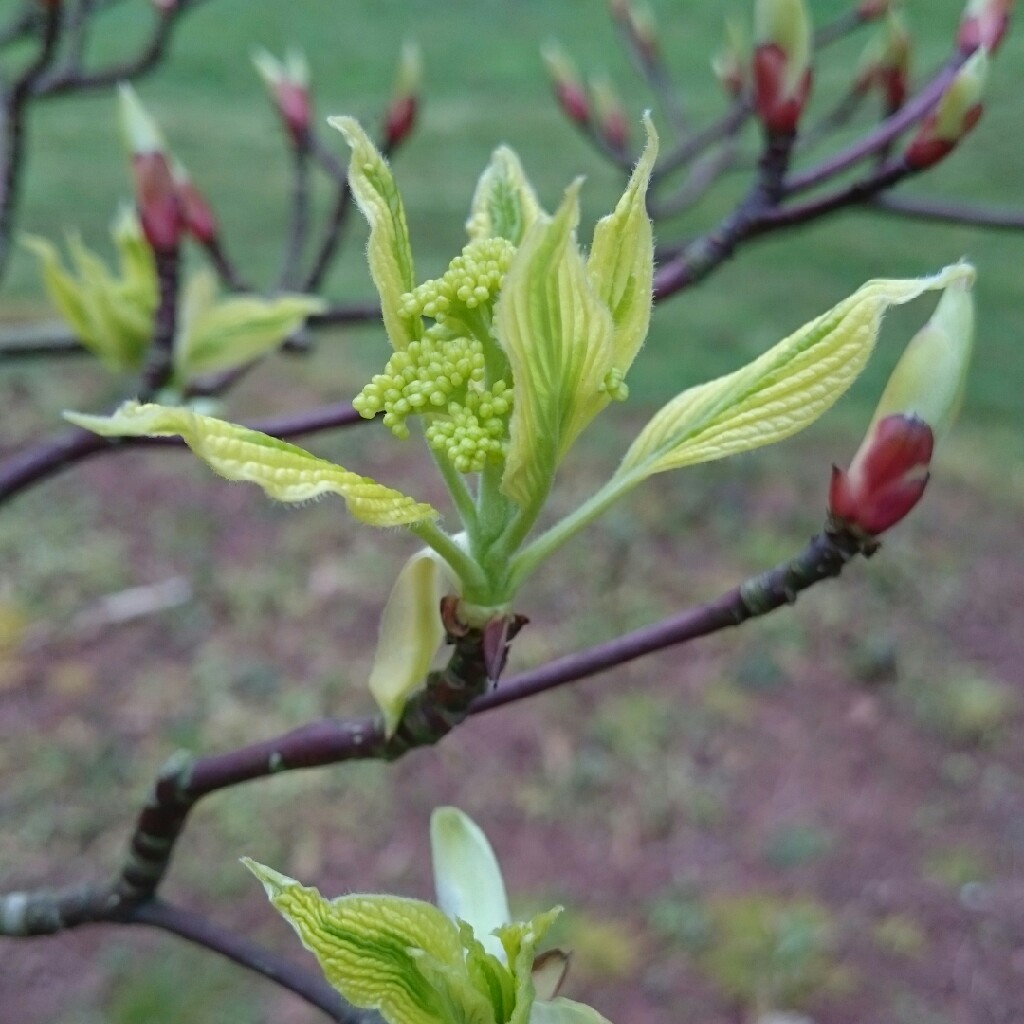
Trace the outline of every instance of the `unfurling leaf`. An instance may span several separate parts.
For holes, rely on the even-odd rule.
[[[906,303],[926,292],[946,288],[973,276],[973,269],[963,263],[948,267],[933,277],[914,280],[878,280],[869,282],[831,310],[815,319],[738,371],[683,392],[656,414],[633,443],[615,475],[624,490],[655,473],[730,456],[781,440],[808,426],[836,402],[862,370],[874,346],[884,311],[890,306]]]
[[[351,514],[370,525],[386,527],[412,524],[436,517],[438,513],[430,506],[333,463],[319,458],[301,448],[255,430],[195,413],[191,409],[127,402],[111,417],[65,413],[66,420],[104,436],[181,436],[194,453],[224,478],[256,483],[271,497],[284,502],[301,502],[329,493],[337,494],[345,500]]]
[[[174,349],[178,381],[184,383],[196,376],[238,367],[275,349],[283,340],[302,326],[308,316],[324,309],[323,300],[312,296],[287,295],[269,299],[250,296],[230,297],[218,303],[216,279],[210,271],[197,272],[190,280],[184,295],[181,330]]]
[[[611,312],[614,325],[613,352],[613,368],[625,376],[647,335],[652,303],[653,265],[653,243],[651,225],[645,202],[648,184],[658,152],[658,137],[649,115],[645,115],[644,124],[647,131],[648,141],[628,184],[614,211],[599,221],[595,228],[592,247],[587,263],[587,271],[599,296]]]
[[[352,895],[326,901],[318,891],[248,859],[242,861],[263,884],[270,901],[295,929],[305,947],[315,954],[329,983],[356,1007],[378,1010],[390,1024],[435,1024],[473,1018],[453,1015],[452,1010],[464,1004],[459,992],[452,993],[448,974],[466,978],[463,948],[457,927],[437,908],[423,901],[383,895]],[[430,969],[422,970],[426,959]]]
[[[533,507],[546,496],[558,464],[575,439],[608,400],[602,386],[611,367],[614,326],[612,316],[591,283],[576,241],[579,183],[572,185],[553,219],[541,217],[528,232],[507,275],[495,315],[497,331],[510,362],[517,395],[510,424],[510,439],[502,485],[503,492],[523,507]]]
[[[114,223],[111,233],[118,250],[121,274],[115,277],[99,257],[85,247],[78,235],[69,234],[67,244],[78,276],[65,269],[55,245],[38,236],[22,236],[22,243],[39,258],[47,294],[85,347],[114,372],[138,369],[152,338],[157,300],[157,283],[152,251],[143,239],[135,214],[123,211]]]
[[[417,316],[403,316],[399,310],[401,297],[415,288],[413,260],[403,203],[387,163],[357,121],[350,117],[332,117],[327,121],[342,133],[352,150],[349,172],[349,183],[357,204],[371,227],[367,251],[369,268],[381,300],[383,321],[395,350],[403,350],[423,333],[422,320]]]
[[[466,229],[471,240],[501,237],[518,246],[531,226],[543,214],[532,186],[528,180],[516,153],[507,147],[502,146],[495,150],[490,163],[481,176],[476,188]]]
[[[422,687],[433,659],[444,639],[445,632],[440,615],[440,601],[455,585],[453,572],[434,550],[424,549],[414,554],[403,567],[393,587],[382,615],[377,648],[369,680],[369,689],[384,716],[386,732],[390,736],[398,724],[409,697]]]
[[[510,921],[511,917],[502,874],[494,851],[482,830],[457,807],[436,808],[431,817],[430,831],[435,890],[439,907],[453,920],[458,919],[467,922],[487,951],[501,958],[505,957],[503,947],[495,932]]]

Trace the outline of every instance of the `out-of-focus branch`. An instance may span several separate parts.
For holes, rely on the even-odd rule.
[[[310,200],[310,159],[311,153],[309,136],[306,131],[293,137],[291,149],[292,161],[292,189],[289,228],[278,284],[279,290],[291,290],[299,287],[302,279],[302,264],[309,228]]]
[[[887,213],[915,219],[991,229],[1017,231],[1024,230],[1024,210],[1004,209],[930,199],[885,195],[875,197],[869,207]]]
[[[674,150],[661,159],[652,174],[652,186],[657,186],[661,181],[674,172],[690,164],[701,156],[717,143],[736,135],[753,114],[753,106],[748,98],[737,99],[725,115],[705,128],[688,137]]]

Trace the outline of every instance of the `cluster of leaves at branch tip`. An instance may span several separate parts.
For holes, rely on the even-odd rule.
[[[328,901],[317,890],[246,858],[242,861],[263,885],[271,902],[297,932],[304,946],[316,956],[327,979],[347,1001],[360,1009],[377,1010],[389,1024],[608,1024],[594,1008],[557,996],[569,959],[558,949],[539,953],[540,945],[562,908],[555,907],[526,921],[512,921],[499,863],[483,831],[459,809],[448,807],[433,811],[430,832],[437,904],[397,896],[352,894]]]
[[[861,372],[874,346],[885,309],[974,277],[971,268],[960,263],[924,279],[871,281],[734,373],[683,391],[651,418],[602,488],[542,534],[533,532],[562,464],[584,429],[613,401],[627,398],[626,376],[646,337],[652,307],[653,237],[644,201],[659,142],[650,117],[644,118],[648,142],[616,207],[596,224],[588,253],[576,241],[581,181],[572,182],[554,213],[545,212],[514,151],[500,146],[478,182],[467,222],[468,243],[438,280],[417,280],[404,205],[390,168],[356,120],[343,117],[329,119],[352,147],[349,179],[354,197],[370,226],[367,255],[393,353],[355,400],[364,417],[382,413],[385,426],[402,439],[419,423],[450,494],[460,527],[442,530],[434,507],[279,440],[184,409],[129,404],[111,417],[70,417],[75,422],[106,435],[180,434],[215,471],[230,479],[250,480],[281,501],[302,501],[329,492],[343,497],[356,518],[376,526],[405,525],[427,544],[432,556],[417,555],[399,578],[384,615],[371,689],[392,731],[411,693],[417,692],[444,636],[438,613],[438,591],[459,594],[462,620],[476,628],[507,614],[519,589],[540,563],[649,476],[722,458],[781,440],[810,425],[838,399]]]

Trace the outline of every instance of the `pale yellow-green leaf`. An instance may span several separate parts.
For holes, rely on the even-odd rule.
[[[87,249],[75,233],[68,236],[68,248],[78,272],[77,276],[65,270],[56,247],[46,240],[35,236],[22,236],[23,244],[39,258],[48,295],[86,348],[97,356],[110,370],[119,371],[138,368],[151,340],[157,299],[157,288],[152,253],[140,238],[137,222],[122,217],[112,231],[119,250],[122,274],[116,277],[96,255]]]
[[[625,191],[613,212],[600,220],[596,225],[587,269],[596,292],[610,310],[614,326],[612,366],[625,376],[646,337],[652,304],[653,264],[653,237],[645,201],[650,177],[658,152],[658,137],[650,118],[647,114],[644,119],[648,140]]]
[[[430,982],[445,968],[465,974],[463,949],[456,926],[437,908],[422,901],[382,895],[352,895],[326,901],[318,891],[245,858],[243,862],[263,884],[270,901],[295,929],[304,945],[316,956],[327,979],[350,1003],[361,1008],[378,1010],[390,1024],[459,1024],[444,993],[438,992]],[[417,964],[426,954],[435,966],[430,980]]]
[[[875,344],[883,313],[890,306],[905,303],[930,290],[943,289],[974,274],[972,269],[959,263],[930,278],[911,280],[879,280],[870,282],[828,312],[812,321],[736,372],[683,392],[655,414],[628,451],[614,478],[624,490],[652,474],[721,458],[779,441],[810,425],[843,394],[862,369]]]
[[[579,181],[569,188],[566,197],[553,219],[541,217],[527,233],[508,272],[495,313],[496,332],[511,364],[516,398],[510,424],[510,438],[502,484],[502,490],[522,507],[534,507],[547,493],[559,462],[583,429],[609,399],[602,386],[611,367],[613,327],[611,314],[592,286],[576,241]]]
[[[323,301],[315,297],[289,295],[268,299],[252,296],[238,296],[216,301],[217,291],[215,278],[211,272],[204,270],[194,275],[186,288],[182,321],[175,352],[176,369],[180,381],[185,382],[197,375],[208,374],[238,367],[277,348],[284,339],[301,327],[307,317],[323,308]]]
[[[431,818],[430,831],[435,890],[438,906],[453,919],[460,919],[471,926],[477,938],[488,952],[500,958],[504,956],[502,944],[494,932],[509,922],[511,916],[503,878],[495,853],[483,831],[462,811],[454,807],[442,807],[434,810]]]
[[[892,414],[914,415],[931,427],[936,441],[947,433],[962,404],[974,339],[974,307],[971,289],[972,280],[965,279],[950,285],[945,291],[933,316],[910,342],[888,381],[873,418],[872,427],[881,419]]]
[[[423,686],[433,659],[444,639],[445,632],[440,615],[440,599],[456,587],[451,571],[436,552],[428,548],[417,552],[405,563],[392,589],[382,615],[377,646],[369,680],[369,689],[384,716],[386,732],[390,736],[398,724],[409,697]]]
[[[196,413],[192,409],[127,402],[110,418],[65,412],[66,420],[104,436],[180,436],[196,455],[220,475],[228,479],[256,483],[271,497],[284,502],[302,502],[331,492],[344,499],[352,516],[371,525],[385,527],[412,524],[438,516],[435,509],[399,492],[315,456],[301,448],[254,430]]]
[[[557,906],[524,922],[514,922],[502,928],[499,933],[515,983],[515,1006],[508,1024],[528,1024],[536,993],[533,975],[533,967],[540,943],[564,908]]]
[[[403,203],[389,166],[358,122],[353,117],[332,117],[327,121],[343,134],[352,151],[349,169],[349,183],[357,203],[370,226],[367,254],[370,271],[380,297],[384,322],[395,350],[403,350],[423,333],[422,320],[417,316],[404,316],[399,312],[401,296],[415,288],[414,265]]]
[[[563,998],[558,998],[547,1002],[538,1001],[533,1004],[529,1024],[611,1024],[600,1013],[588,1005]]]
[[[518,247],[528,230],[541,215],[542,211],[532,186],[526,176],[517,154],[509,148],[502,146],[494,151],[490,163],[481,176],[476,187],[466,228],[470,239],[475,240],[496,237],[506,238]]]

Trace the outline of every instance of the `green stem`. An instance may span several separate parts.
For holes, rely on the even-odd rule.
[[[478,528],[477,511],[475,500],[467,484],[466,478],[453,467],[445,452],[436,450],[428,444],[429,449],[440,472],[463,524],[470,537],[474,536]]]
[[[465,591],[471,593],[477,600],[480,594],[487,595],[489,590],[487,580],[478,563],[454,539],[431,520],[425,520],[408,526],[411,531],[443,557],[462,582]]]
[[[640,481],[626,477],[614,477],[582,505],[548,529],[511,561],[510,587],[514,593],[545,559],[551,556],[557,549],[601,515],[614,503],[635,487]],[[520,542],[533,523],[524,514],[525,530],[519,538]],[[516,530],[509,537],[510,544],[516,541]],[[521,530],[523,524],[517,521],[516,526]]]

